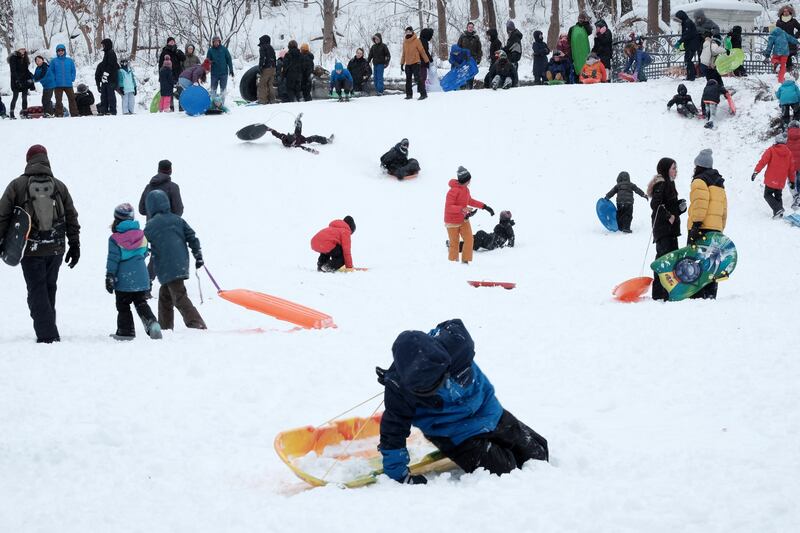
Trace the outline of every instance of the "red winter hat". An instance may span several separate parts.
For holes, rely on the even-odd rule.
[[[202,65],[203,69],[207,72],[209,72],[211,68],[211,62],[209,58],[207,58],[203,61]]]
[[[26,162],[28,162],[35,156],[39,154],[43,154],[47,157],[47,151],[45,147],[39,144],[31,146],[28,150],[26,156]]]

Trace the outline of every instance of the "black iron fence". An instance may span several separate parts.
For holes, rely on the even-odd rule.
[[[649,78],[659,78],[667,76],[681,77],[685,75],[684,50],[674,50],[674,46],[681,37],[677,34],[665,35],[643,36],[645,50],[652,56],[653,62],[645,68],[645,75]],[[768,73],[772,72],[772,66],[766,61],[762,52],[767,48],[769,33],[742,33],[742,49],[745,55],[744,67],[748,73],[753,74]],[[624,47],[630,40],[614,42],[614,51],[612,59],[612,80],[616,82],[618,73],[623,71],[628,60],[623,51]],[[699,62],[699,50],[695,58],[695,63]]]

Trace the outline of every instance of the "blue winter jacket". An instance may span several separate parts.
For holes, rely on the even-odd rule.
[[[624,71],[625,73],[634,72],[638,72],[642,70],[653,61],[652,57],[648,53],[641,49],[637,49],[635,54],[629,58]]]
[[[210,73],[216,77],[223,77],[227,75],[233,76],[234,74],[231,56],[227,48],[221,44],[217,47],[210,47],[207,52],[207,57],[212,63]]]
[[[147,241],[137,221],[125,220],[117,225],[116,231],[109,239],[106,272],[114,277],[114,289],[119,292],[135,292],[146,291],[150,289],[150,281],[145,260],[148,253]]]
[[[472,56],[470,50],[460,47],[456,44],[453,44],[450,49],[449,60],[452,69],[457,69],[468,63]]]
[[[180,217],[170,212],[170,203],[168,195],[160,190],[153,190],[147,196],[145,201],[147,212],[150,218],[145,227],[144,233],[150,243],[156,274],[160,283],[164,285],[176,280],[189,279],[189,259],[187,244],[191,248],[193,256],[197,261],[202,259],[200,243],[191,227]]]
[[[62,44],[60,44],[56,47],[56,51],[63,50],[65,51],[65,56],[57,56],[50,62],[50,67],[53,71],[54,81],[54,88],[71,88],[76,78],[76,70],[74,62],[72,59],[66,56],[66,47]]]
[[[402,480],[408,473],[409,456],[405,443],[412,425],[418,427],[426,437],[435,441],[444,453],[473,436],[494,431],[504,410],[496,398],[492,385],[474,361],[474,344],[461,319],[454,319],[440,324],[428,334],[418,331],[405,331],[398,336],[392,348],[394,362],[388,370],[379,373],[379,380],[385,387],[384,399],[385,411],[381,420],[379,448],[382,454],[385,474],[396,480]]]
[[[800,89],[794,80],[786,80],[781,85],[776,92],[776,97],[778,98],[781,105],[788,105],[800,103]]]
[[[46,61],[35,69],[34,76],[34,81],[40,83],[43,89],[51,89],[55,88],[55,77],[52,69]]]
[[[137,87],[135,75],[132,68],[131,70],[130,66],[128,69],[120,68],[118,72],[118,86],[123,92],[123,94],[127,94],[136,92]]]
[[[348,81],[350,86],[352,87],[353,79],[351,74],[348,69],[344,68],[341,62],[335,62],[334,70],[330,73],[329,88],[333,89],[337,81],[343,79]]]
[[[551,72],[554,79],[557,74],[561,74],[564,81],[571,84],[575,82],[574,69],[571,61],[566,56],[562,56],[561,61],[556,61],[554,57],[551,58],[547,65],[547,71]]]
[[[780,28],[776,27],[770,34],[768,41],[768,45],[763,55],[766,57],[770,57],[771,55],[782,56],[788,56],[790,52],[789,48],[789,44],[798,45],[798,40]]]

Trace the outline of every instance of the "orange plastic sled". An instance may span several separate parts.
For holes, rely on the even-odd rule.
[[[219,290],[218,295],[224,299],[248,309],[266,314],[280,320],[286,321],[308,329],[319,329],[331,327],[336,327],[331,316],[307,307],[273,296],[245,289],[236,289],[232,290]]]
[[[481,281],[474,281],[468,280],[467,283],[474,287],[501,287],[508,290],[516,288],[516,283],[508,282]]]
[[[613,289],[612,294],[615,299],[624,302],[635,302],[639,300],[641,296],[645,293],[653,282],[652,277],[636,277],[628,280],[618,285]]]

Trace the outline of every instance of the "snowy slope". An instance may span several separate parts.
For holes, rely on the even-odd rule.
[[[747,179],[766,142],[757,139],[774,104],[753,102],[748,89],[735,80],[740,115],[731,120],[721,108],[718,131],[665,111],[676,84],[666,80],[643,85],[565,86],[431,95],[426,102],[404,102],[401,97],[370,98],[343,105],[327,102],[235,109],[231,116],[193,119],[177,114],[0,123],[5,180],[19,175],[30,143],[47,145],[55,174],[70,186],[82,223],[82,259],[75,270],[61,269],[58,305],[62,344],[34,346],[21,270],[0,268],[0,347],[0,531],[414,531],[741,531],[792,531],[799,522],[800,469],[795,306],[799,230],[770,219],[760,186]],[[425,487],[402,487],[389,480],[364,490],[315,489],[307,491],[274,454],[271,441],[281,429],[320,423],[379,391],[372,368],[390,363],[392,341],[404,329],[425,329],[451,317],[462,317],[475,338],[478,362],[493,382],[503,405],[550,440],[552,464],[532,464],[506,477],[441,475]],[[334,315],[339,329],[286,333],[290,326],[218,299],[204,277],[202,313],[211,330],[167,333],[163,341],[111,342],[115,318],[113,298],[103,290],[106,242],[115,204],[135,201],[161,158],[170,158],[187,207],[185,217],[199,234],[207,265],[225,288],[244,287],[284,297]],[[687,198],[694,156],[704,147],[713,147],[716,166],[727,179],[730,235],[739,248],[740,265],[713,302],[618,304],[609,298],[613,285],[639,274],[649,237],[649,207],[637,199],[632,236],[605,233],[594,215],[594,202],[611,188],[619,171],[627,169],[638,186],[646,187],[661,156],[679,161],[678,190]],[[472,194],[497,210],[510,209],[517,223],[517,248],[478,254],[470,266],[447,263],[442,215],[447,182],[460,164],[473,172]],[[318,275],[308,239],[333,218],[355,217],[354,260],[369,273]],[[262,121],[286,131],[302,109],[306,133],[336,134],[336,143],[320,148],[320,156],[283,148],[273,138],[242,144],[232,134],[244,124]],[[417,180],[400,183],[381,174],[378,156],[405,135],[424,170]],[[473,289],[466,279],[517,281],[517,290]],[[472,227],[490,231],[497,220],[480,211]],[[189,280],[190,296],[199,305],[196,279]],[[698,101],[703,86],[698,82],[689,89]],[[369,415],[375,403],[357,411]]]

